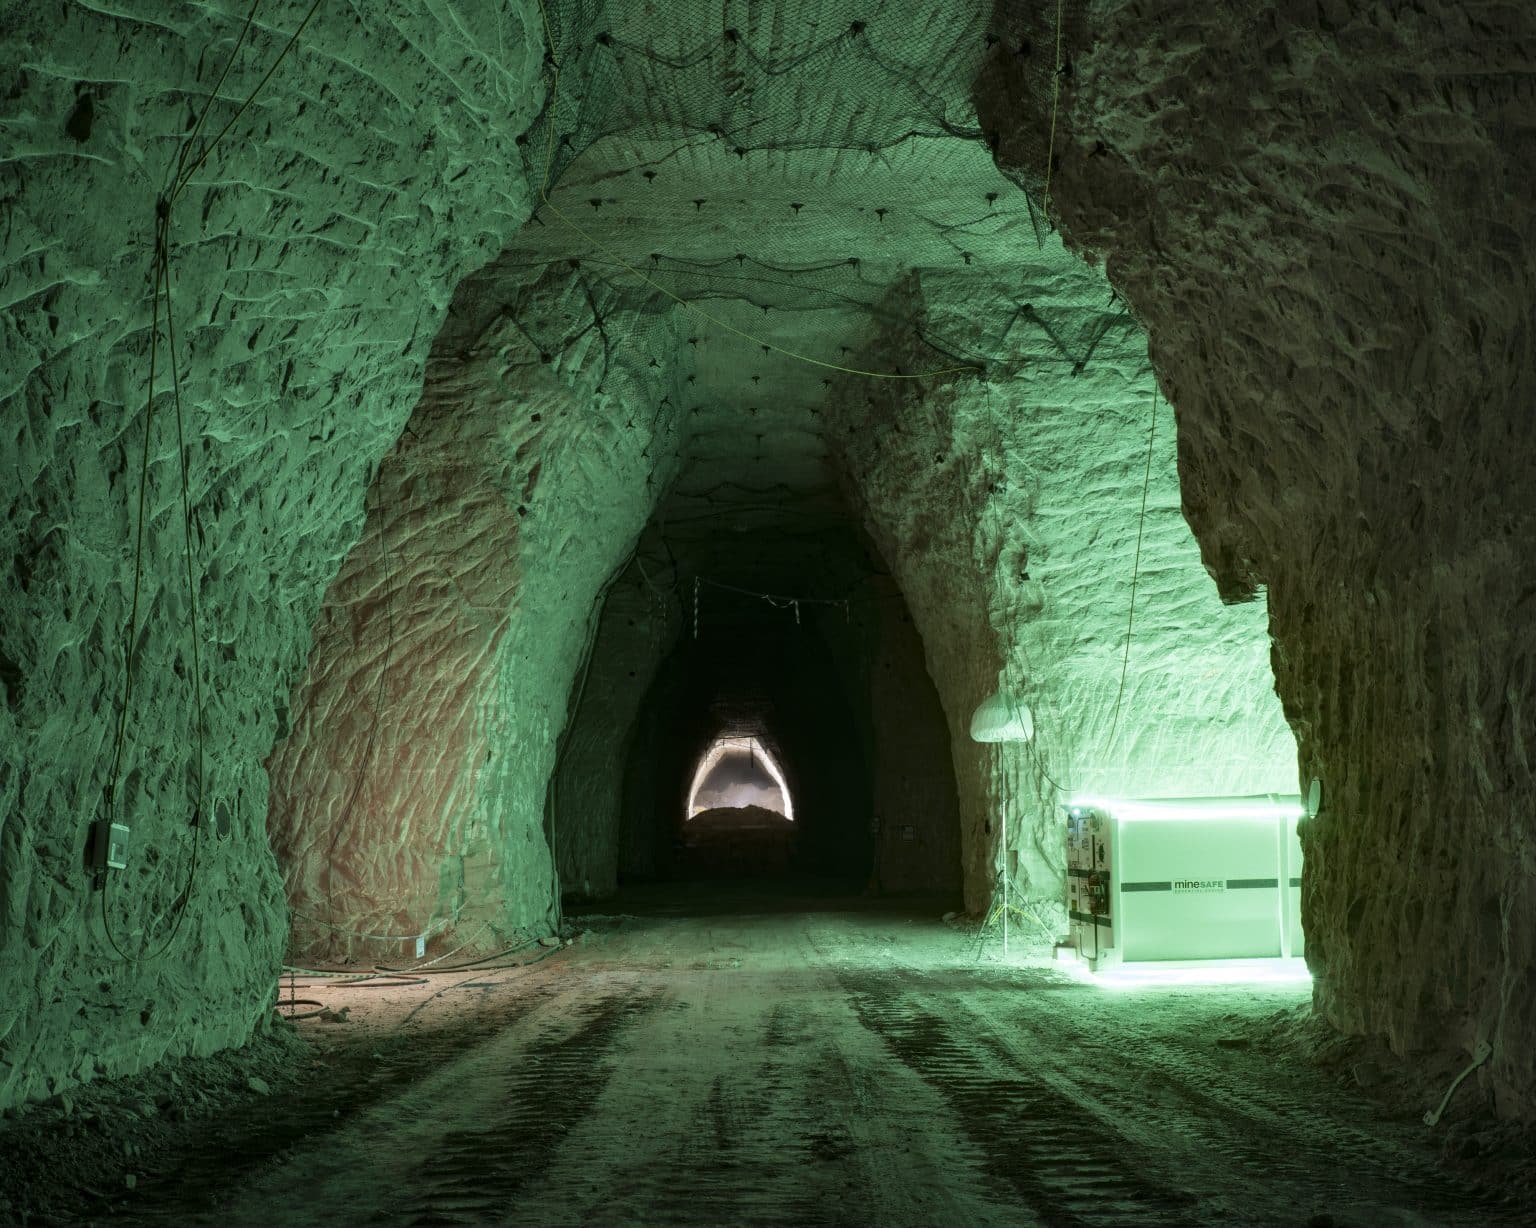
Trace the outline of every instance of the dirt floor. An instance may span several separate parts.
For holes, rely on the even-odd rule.
[[[625,898],[622,914],[572,918],[571,945],[532,949],[486,970],[351,987],[301,977],[296,996],[325,1003],[326,1013],[277,1027],[246,1052],[168,1066],[138,1080],[85,1090],[15,1116],[0,1129],[0,1222],[21,1224],[414,1225],[1529,1225],[1529,1140],[1480,1116],[1474,1090],[1432,1132],[1419,1120],[1426,1106],[1379,1053],[1332,1038],[1307,1017],[1305,985],[1104,989],[1016,947],[1009,962],[964,919],[940,920],[938,905],[674,887]]]

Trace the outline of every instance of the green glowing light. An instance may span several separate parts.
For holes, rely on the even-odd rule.
[[[1103,811],[1122,821],[1187,820],[1193,818],[1219,818],[1269,820],[1302,817],[1306,812],[1300,796],[1267,794],[1247,797],[1219,797],[1124,799],[1089,797],[1075,797],[1068,802],[1069,811],[1095,809]]]
[[[1092,973],[1084,963],[1068,963],[1063,966],[1079,979],[1104,989],[1116,991],[1148,990],[1239,985],[1300,988],[1311,985],[1311,976],[1304,959],[1283,959],[1176,961],[1121,964]]]

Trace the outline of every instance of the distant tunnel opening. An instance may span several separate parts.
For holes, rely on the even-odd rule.
[[[785,873],[795,867],[797,835],[791,796],[784,774],[763,740],[755,736],[723,735],[713,741],[698,761],[676,848],[678,866],[687,877],[754,878]]]
[[[771,754],[757,737],[724,735],[715,740],[699,760],[684,817],[689,821],[710,810],[751,808],[769,811],[788,821],[794,821],[793,804],[783,772]]]
[[[785,873],[795,865],[796,835],[791,794],[783,772],[764,740],[756,736],[723,734],[715,739],[697,760],[675,852],[679,868],[689,877],[752,878]]]
[[[637,785],[626,796],[621,821],[630,831],[622,877],[693,878],[790,871],[858,887],[870,878],[875,851],[870,833],[879,773],[876,720],[865,689],[870,646],[862,629],[845,620],[842,611],[794,615],[771,608],[726,603],[699,632],[681,635],[643,704],[627,773]],[[771,807],[726,809],[717,803],[746,798],[733,779],[752,784],[756,798],[773,800],[763,778],[789,801],[787,817],[774,817]],[[716,803],[707,814],[700,813],[700,785],[711,776],[728,786],[704,801]],[[754,747],[746,756],[729,748]]]
[[[570,751],[562,761],[552,824],[563,893],[568,899],[597,898],[622,885],[758,873],[818,881],[832,890],[958,895],[961,877],[959,804],[949,725],[904,597],[873,547],[847,521],[805,545],[750,531],[692,542],[681,575],[667,594],[668,555],[643,540],[635,562],[609,590],[594,642],[592,664],[571,717]],[[759,564],[751,572],[737,558]]]

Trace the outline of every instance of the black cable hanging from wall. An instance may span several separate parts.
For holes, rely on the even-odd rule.
[[[125,951],[113,931],[109,901],[114,867],[103,864],[99,871],[103,933],[117,957],[131,963],[153,962],[168,952],[181,933],[196,881],[205,818],[206,784],[206,730],[192,512],[181,373],[177,350],[170,236],[177,202],[194,176],[221,145],[288,56],[323,3],[315,0],[268,68],[222,128],[193,155],[221,89],[250,34],[261,0],[253,0],[235,43],[190,133],[179,144],[175,165],[155,203],[151,265],[151,321],[143,447],[140,459],[136,505],[132,593],[125,643],[124,680],[104,800],[105,819],[94,837],[100,858],[115,826],[127,723],[136,675],[150,448],[155,415],[159,368],[160,324],[163,307],[180,472],[180,497],[188,607],[187,624],[192,676],[196,770],[190,860],[184,885],[173,901],[174,920],[165,941],[151,953]]]

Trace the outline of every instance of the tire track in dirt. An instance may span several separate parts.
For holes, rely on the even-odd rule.
[[[885,1037],[898,1057],[946,1093],[976,1141],[993,1140],[993,1175],[1009,1180],[1047,1224],[1149,1223],[1170,1222],[1292,1222],[1311,1213],[1365,1216],[1359,1222],[1404,1222],[1483,1226],[1523,1222],[1473,1188],[1436,1169],[1428,1148],[1416,1148],[1389,1122],[1356,1125],[1339,1117],[1340,1106],[1326,1097],[1245,1080],[1254,1068],[1238,1059],[1226,1065],[1197,1046],[1152,1036],[1119,1013],[1098,1020],[1092,999],[1076,1003],[1076,1026],[1061,1038],[1061,996],[1039,993],[1059,986],[1048,974],[1038,984],[982,985],[968,994],[949,972],[941,982],[910,968],[871,973],[847,967],[840,973],[866,1024]],[[1073,1180],[1089,1197],[1080,1200],[1053,1175],[1053,1132],[1008,1119],[1013,1114],[1053,1116],[1074,1144]],[[1035,1179],[1008,1170],[1003,1140],[1018,1147],[1017,1161],[1046,1164]],[[1128,1189],[1120,1178],[1133,1166],[1137,1176]]]
[[[285,1225],[482,1225],[505,1220],[512,1195],[539,1172],[599,1094],[612,1072],[611,1051],[620,1033],[653,1006],[657,995],[640,981],[605,976],[601,984],[564,982],[530,986],[522,999],[499,1010],[492,1030],[464,1044],[463,1032],[411,1037],[406,1045],[434,1052],[442,1064],[379,1063],[366,1082],[385,1089],[382,1095],[355,1088],[369,1103],[328,1132],[308,1137],[290,1135],[291,1148],[237,1182],[211,1165],[198,1184],[187,1182],[183,1213],[160,1199],[151,1211],[129,1215],[119,1222],[262,1228],[277,1221]]]
[[[389,1104],[404,1089],[438,1077],[482,1048],[495,1044],[511,1028],[543,1008],[559,995],[551,984],[518,985],[518,994],[498,1007],[492,1021],[379,1040],[371,1056],[358,1052],[337,1056],[335,1069],[325,1066],[283,1096],[281,1115],[274,1115],[267,1101],[254,1101],[246,1113],[214,1124],[177,1155],[175,1165],[141,1182],[132,1200],[112,1213],[119,1224],[184,1222],[215,1204],[232,1202],[245,1187],[276,1171],[298,1152],[323,1152],[371,1114]]]
[[[1262,1053],[1214,1047],[1221,1003],[1200,998],[1171,1004],[1106,996],[1045,966],[981,968],[953,941],[934,959],[898,949],[890,922],[820,916],[705,925],[667,924],[576,968],[547,973],[471,1027],[403,1033],[351,1057],[197,1148],[178,1170],[184,1189],[157,1188],[154,1208],[116,1221],[250,1228],[272,1224],[440,1228],[517,1222],[557,1228],[818,1226],[822,1228],[926,1228],[930,1225],[1205,1228],[1241,1223],[1301,1223],[1312,1210],[1339,1214],[1346,1224],[1512,1225],[1521,1220],[1442,1180],[1410,1129],[1342,1096],[1314,1071],[1267,1069]]]
[[[1122,1026],[1115,1029],[1114,1064],[1088,1060],[1076,1046],[1051,1049],[1052,1077],[1073,1087],[1106,1118],[1133,1116],[1154,1121],[1165,1133],[1174,1131],[1197,1144],[1204,1154],[1222,1156],[1229,1180],[1243,1180],[1251,1200],[1262,1187],[1279,1213],[1315,1202],[1320,1210],[1366,1203],[1377,1208],[1412,1207],[1415,1213],[1432,1213],[1440,1223],[1499,1224],[1501,1209],[1433,1167],[1429,1149],[1409,1146],[1384,1122],[1368,1130],[1338,1119],[1339,1105],[1249,1080],[1244,1067],[1228,1068],[1195,1045],[1174,1043]],[[961,1004],[989,1048],[1010,1063],[1038,1060],[1038,1038],[1049,1033],[1049,1019],[1025,998],[994,1011],[978,1000]],[[1028,1052],[1019,1038],[1030,1037]]]
[[[989,1177],[1013,1188],[1039,1222],[1054,1228],[1085,1228],[1092,1225],[1186,1226],[1201,1219],[1195,1198],[1179,1190],[1161,1187],[1150,1180],[1139,1149],[1081,1104],[1012,1062],[1003,1063],[949,1018],[943,1018],[910,992],[900,974],[862,972],[845,968],[838,973],[861,1023],[883,1040],[895,1057],[941,1095],[973,1144],[980,1150]]]
[[[529,1179],[540,1177],[570,1130],[587,1115],[615,1070],[611,1052],[622,1033],[656,1005],[656,993],[620,993],[581,1001],[570,1013],[575,1016],[576,1029],[538,1036],[517,1054],[518,1068],[503,1079],[507,1107],[483,1125],[445,1132],[410,1177],[411,1193],[400,1208],[403,1222],[415,1228],[480,1225],[496,1221]]]
[[[726,971],[696,977],[691,970],[668,986],[680,996],[628,1037],[623,1078],[615,1080],[520,1208],[529,1223],[624,1228],[633,1224],[754,1228],[788,1224],[842,1228],[867,1225],[863,1212],[845,1211],[840,1191],[854,1145],[843,1119],[847,1106],[824,1095],[829,1044],[816,1036],[816,1020],[783,1000],[790,989],[775,977],[772,991]]]

